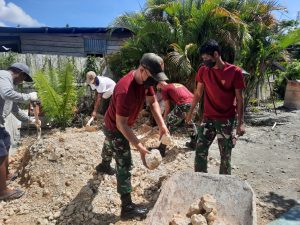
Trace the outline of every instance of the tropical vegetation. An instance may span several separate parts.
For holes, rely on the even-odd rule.
[[[155,52],[165,60],[165,69],[172,82],[181,82],[193,90],[195,74],[201,62],[198,52],[200,46],[209,39],[216,39],[222,47],[222,57],[225,61],[239,65],[250,74],[246,76],[247,86],[245,93],[246,105],[259,84],[263,82],[272,74],[276,73],[274,66],[278,62],[284,62],[290,59],[286,47],[300,43],[300,31],[297,27],[297,21],[278,21],[273,14],[274,11],[282,11],[286,9],[273,0],[176,0],[148,0],[144,9],[136,13],[127,13],[117,18],[111,26],[116,27],[125,27],[133,32],[134,36],[127,41],[119,52],[109,57],[109,62],[114,73],[120,77],[125,74],[131,69],[136,67],[143,53],[148,52]]]
[[[45,113],[46,118],[53,126],[57,126],[64,130],[70,123],[73,117],[74,112],[76,107],[77,95],[77,89],[74,80],[75,79],[74,72],[74,66],[69,62],[65,62],[59,69],[55,69],[50,65],[46,66],[41,70],[37,71],[33,77],[36,89],[38,93],[39,98],[41,102],[43,112]]]

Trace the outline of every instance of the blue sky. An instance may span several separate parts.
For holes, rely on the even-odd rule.
[[[125,12],[130,12],[139,11],[144,7],[146,0],[0,0],[0,26],[6,26],[37,27],[41,26],[58,27],[65,27],[66,25],[78,27],[105,27],[111,24],[114,19]],[[276,14],[278,19],[296,19],[297,11],[300,11],[300,0],[278,0],[279,3],[287,8],[289,12]]]

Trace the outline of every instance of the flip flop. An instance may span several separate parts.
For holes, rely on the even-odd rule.
[[[0,196],[0,201],[7,201],[17,199],[23,196],[25,192],[19,189],[16,189],[11,192],[3,196]]]

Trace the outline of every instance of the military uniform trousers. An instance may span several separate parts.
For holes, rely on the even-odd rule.
[[[232,118],[227,120],[208,120],[204,119],[201,125],[198,130],[197,139],[195,159],[195,172],[207,172],[207,163],[208,151],[215,137],[217,137],[221,160],[219,172],[221,174],[231,174],[231,156],[232,148],[234,147],[232,139],[233,139],[233,129],[235,125],[235,120],[236,119]]]

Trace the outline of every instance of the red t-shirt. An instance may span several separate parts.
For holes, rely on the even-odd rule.
[[[162,87],[161,92],[163,100],[170,100],[174,102],[175,104],[179,105],[183,104],[192,103],[193,98],[193,94],[183,85],[178,83],[171,83]]]
[[[212,68],[210,69],[205,66],[200,67],[196,76],[196,81],[204,84],[204,118],[209,119],[227,119],[235,117],[236,113],[235,97],[235,89],[245,89],[245,84],[242,72],[240,68],[234,65],[226,63],[223,69],[224,70]]]
[[[145,101],[146,95],[151,96],[155,94],[153,87],[146,89],[144,86],[137,83],[134,78],[134,71],[130,71],[129,73],[119,80],[114,89],[110,104],[105,114],[104,120],[106,128],[113,131],[117,130],[116,123],[116,114],[120,115],[118,116],[128,117],[128,126],[132,126],[136,120],[140,111],[142,108]]]

